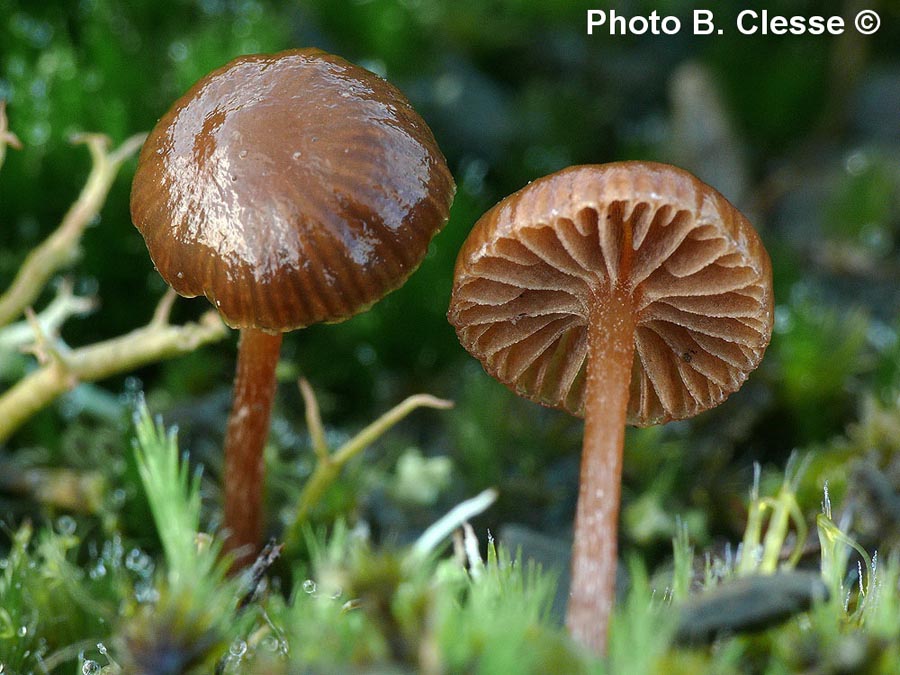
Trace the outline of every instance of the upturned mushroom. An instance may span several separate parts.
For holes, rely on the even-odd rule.
[[[155,266],[166,282],[184,297],[206,296],[230,326],[240,330],[233,405],[226,429],[224,483],[226,547],[235,552],[239,565],[253,555],[260,542],[262,525],[263,448],[267,435],[282,333],[318,323],[342,321],[365,310],[402,283],[420,265],[431,239],[447,220],[455,185],[432,133],[401,92],[385,80],[339,57],[314,49],[300,49],[273,54],[241,56],[201,79],[159,120],[142,149],[131,195],[131,217],[143,236]]]
[[[570,167],[538,180],[500,202],[477,222],[457,257],[449,317],[463,346],[480,360],[487,372],[523,397],[585,418],[580,484],[574,531],[571,586],[566,622],[572,637],[595,652],[604,653],[614,592],[624,425],[647,426],[690,417],[718,404],[739,387],[758,364],[770,339],[773,317],[771,267],[767,253],[750,223],[722,195],[690,174],[672,166],[642,161]]]

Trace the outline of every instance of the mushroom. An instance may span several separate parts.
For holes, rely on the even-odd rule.
[[[575,640],[596,652],[604,654],[610,612],[613,605],[624,425],[647,426],[690,417],[725,400],[760,362],[770,337],[773,322],[771,268],[768,256],[752,226],[722,195],[687,172],[671,166],[646,161],[571,167],[537,180],[497,204],[476,223],[458,256],[448,317],[464,347],[480,360],[487,372],[522,397],[586,418],[573,546],[572,577],[566,623]]]
[[[363,311],[403,283],[422,261],[431,239],[446,221],[456,186],[430,130],[400,91],[378,76],[335,56],[313,48],[241,57],[201,78],[159,121],[143,146],[131,193],[131,217],[144,238],[154,264],[165,281],[184,297],[205,295],[231,327],[241,329],[233,399],[225,437],[224,499],[226,546],[242,564],[258,549],[262,528],[263,447],[266,440],[282,333],[320,322],[339,322]]]

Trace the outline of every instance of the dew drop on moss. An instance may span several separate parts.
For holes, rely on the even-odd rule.
[[[116,488],[118,489],[114,490],[111,496],[111,505],[115,508],[119,508],[123,506],[126,500],[127,495],[125,490],[121,488]]]
[[[74,534],[77,527],[76,521],[70,515],[63,515],[57,519],[56,523],[59,534],[65,536],[70,536]]]

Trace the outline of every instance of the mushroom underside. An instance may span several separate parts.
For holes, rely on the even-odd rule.
[[[623,284],[631,298],[635,329],[635,359],[632,367],[627,419],[630,424],[645,426],[690,416],[716,405],[739,387],[761,359],[772,324],[764,273],[728,231],[705,222],[689,210],[651,202],[619,200],[605,205],[588,205],[577,210],[573,216],[526,225],[484,247],[482,254],[471,261],[456,287],[450,316],[463,342],[493,376],[524,397],[583,417],[585,392],[589,308],[595,295],[613,284]],[[623,279],[622,259],[627,256],[631,272]],[[630,233],[630,252],[625,253],[625,233]]]

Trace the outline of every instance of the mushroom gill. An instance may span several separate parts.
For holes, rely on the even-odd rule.
[[[632,370],[626,422],[641,427],[689,417],[714,406],[738,389],[762,358],[772,328],[771,270],[760,241],[744,217],[719,194],[682,169],[646,162],[624,162],[606,165],[573,167],[538,180],[500,203],[478,222],[458,258],[450,319],[462,341],[494,377],[525,398],[583,417],[588,348],[587,337],[591,298],[600,290],[619,284],[631,298],[635,331],[635,355]]]

